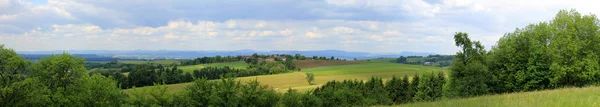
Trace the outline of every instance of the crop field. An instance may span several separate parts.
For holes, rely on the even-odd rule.
[[[330,60],[297,60],[293,62],[297,65],[296,66],[303,69],[308,68],[312,68],[326,66],[343,65],[360,64],[365,62],[363,61],[348,61]]]
[[[427,102],[399,105],[397,106],[416,107],[595,107],[600,106],[600,87],[586,87],[582,88],[569,88],[550,90],[530,92],[515,93],[496,95],[492,95],[476,97],[459,99],[443,100],[441,101]]]
[[[121,63],[137,64],[151,63],[166,65],[170,65],[174,63],[177,64],[179,64],[180,61],[178,60],[161,60],[145,61],[129,60],[125,60],[123,61],[118,61]]]
[[[351,79],[364,80],[369,79],[372,77],[380,77],[384,79],[388,79],[394,76],[401,77],[405,75],[411,76],[417,73],[443,72],[447,72],[447,70],[443,68],[426,66],[391,63],[379,62],[366,62],[359,64],[344,65],[332,66],[327,66],[312,68],[303,69],[302,71],[296,72],[272,75],[264,75],[258,76],[244,77],[236,78],[243,83],[255,79],[257,79],[261,84],[266,85],[280,92],[284,92],[289,88],[298,90],[303,91],[312,89],[317,87],[329,81],[336,80],[344,80]],[[181,83],[179,84],[171,84],[167,85],[170,90],[175,91],[179,91],[191,83]],[[317,85],[309,85],[305,78],[306,78],[305,73],[314,73],[315,77],[315,81],[313,82]],[[243,66],[237,63],[238,67]],[[236,65],[235,63],[232,65]],[[131,89],[125,90],[127,91]]]

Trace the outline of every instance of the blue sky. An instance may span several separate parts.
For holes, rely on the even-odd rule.
[[[453,43],[453,33],[458,32],[468,32],[473,40],[479,40],[489,48],[505,33],[532,23],[550,20],[561,9],[575,9],[582,13],[600,14],[600,10],[599,1],[591,0],[481,0],[316,0],[147,0],[0,0],[0,43],[10,48],[23,51],[48,50],[154,50],[236,50],[247,49],[268,51],[269,50],[326,50],[330,49],[350,51],[382,53],[397,53],[402,51],[429,52],[452,54],[458,50]]]

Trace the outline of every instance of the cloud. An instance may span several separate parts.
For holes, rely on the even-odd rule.
[[[173,33],[168,33],[170,34],[165,34],[163,37],[166,39],[179,39],[180,37],[180,36],[172,34]]]
[[[319,34],[314,32],[306,32],[305,36],[306,36],[310,38],[320,38],[323,37]]]
[[[468,32],[473,40],[480,40],[489,49],[504,33],[529,24],[552,19],[555,14],[561,9],[575,8],[582,13],[600,14],[600,7],[588,4],[598,4],[600,1],[590,0],[567,1],[555,0],[500,1],[454,0],[289,0],[261,0],[253,1],[235,0],[231,1],[213,0],[190,1],[182,0],[162,1],[158,0],[142,1],[129,1],[106,0],[101,1],[79,0],[50,0],[45,4],[37,4],[22,0],[0,0],[0,42],[18,50],[97,49],[169,49],[192,50],[234,50],[238,49],[281,50],[296,49],[300,50],[329,49],[338,49],[350,51],[387,52],[414,51],[453,54],[457,49],[452,43],[454,32]]]
[[[371,35],[368,37],[372,39],[373,40],[378,41],[382,41],[385,39],[381,36],[377,35]]]

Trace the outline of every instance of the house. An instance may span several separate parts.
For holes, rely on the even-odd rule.
[[[433,64],[430,62],[424,62],[423,65],[426,66],[431,66]]]

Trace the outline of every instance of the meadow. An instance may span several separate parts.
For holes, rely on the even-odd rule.
[[[513,93],[504,94],[496,95],[489,95],[469,98],[455,99],[450,99],[438,101],[430,102],[411,103],[409,104],[397,105],[395,106],[412,107],[577,107],[600,106],[600,87],[585,87],[583,88],[568,88],[549,90],[529,92]]]

